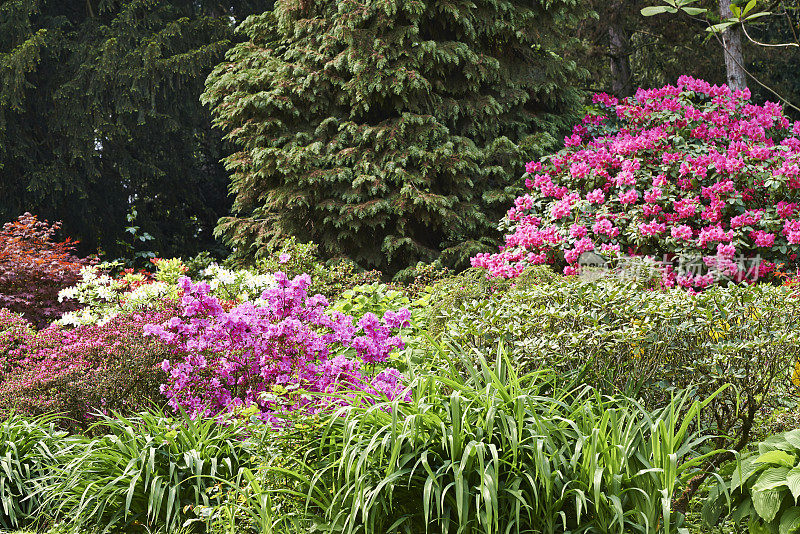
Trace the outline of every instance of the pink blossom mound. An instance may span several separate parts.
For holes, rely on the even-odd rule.
[[[265,421],[276,421],[281,411],[301,409],[313,413],[333,404],[338,395],[342,398],[359,391],[382,395],[390,399],[409,396],[402,375],[395,369],[386,369],[370,377],[366,370],[375,371],[375,365],[385,362],[392,350],[404,347],[396,331],[407,324],[410,314],[406,309],[386,312],[382,320],[369,312],[356,323],[350,316],[328,310],[329,304],[323,295],[307,295],[311,280],[307,274],[290,279],[282,272],[276,272],[277,287],[266,290],[257,303],[244,302],[226,311],[218,300],[210,294],[208,285],[181,278],[180,285],[184,292],[177,316],[161,323],[145,326],[145,334],[156,336],[178,348],[185,356],[162,364],[169,377],[161,389],[172,407],[185,409],[195,416],[207,416],[255,406]]]
[[[490,276],[516,277],[529,265],[550,264],[563,268],[565,274],[578,274],[580,255],[589,250],[611,257],[619,253],[649,257],[663,262],[662,285],[700,289],[720,280],[752,281],[774,269],[776,264],[795,260],[800,249],[800,125],[789,121],[778,104],[753,105],[748,90],[732,91],[726,86],[715,86],[683,75],[676,85],[650,90],[639,89],[635,96],[621,101],[604,94],[594,96],[601,113],[588,115],[575,128],[560,152],[526,166],[525,183],[530,192],[517,199],[500,225],[508,233],[499,253],[476,255],[471,264],[488,269]]]
[[[54,324],[38,331],[20,317],[0,308],[0,350],[3,354],[0,376],[0,413],[19,412],[31,415],[59,413],[68,416],[71,425],[82,426],[92,422],[94,412],[115,410],[127,413],[139,410],[160,399],[159,386],[163,378],[160,362],[177,354],[176,349],[154,338],[144,338],[142,331],[146,324],[165,321],[176,314],[172,303],[166,303],[160,308],[137,313],[122,313],[105,323],[68,328]]]

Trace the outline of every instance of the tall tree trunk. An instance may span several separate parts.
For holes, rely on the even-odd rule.
[[[622,97],[629,96],[633,94],[630,60],[630,47],[629,38],[624,28],[619,21],[619,17],[615,17],[608,27],[610,50],[612,82],[612,90],[616,97]]]
[[[727,83],[732,90],[740,90],[746,88],[746,75],[744,71],[744,62],[742,50],[742,39],[741,35],[742,31],[738,24],[725,30],[722,34],[722,38],[727,76]],[[726,19],[733,16],[730,8],[731,0],[719,0],[719,9],[721,18]]]

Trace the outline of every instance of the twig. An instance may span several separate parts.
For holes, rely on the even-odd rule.
[[[759,46],[766,47],[784,47],[791,46],[800,47],[800,44],[796,43],[782,43],[772,44],[764,43],[754,40],[748,33],[746,29],[746,24],[741,24],[743,32],[748,39],[753,43]]]
[[[729,55],[733,60],[745,73],[748,76],[752,79],[759,85],[771,93],[788,106],[796,111],[800,112],[800,107],[793,104],[770,87],[763,83],[742,65],[738,60],[729,53],[723,44],[718,32],[712,29],[711,34],[712,33],[722,47],[725,54]],[[708,27],[712,28],[712,25],[707,21],[705,21]]]

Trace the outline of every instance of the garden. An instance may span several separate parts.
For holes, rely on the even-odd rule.
[[[18,0],[0,3],[0,236],[0,531],[18,534],[138,533],[147,534],[740,534],[796,534],[800,532],[800,128],[791,82],[763,71],[782,62],[760,38],[789,39],[771,11],[782,9],[793,32],[800,7],[791,2],[732,4],[720,15],[701,2],[674,0],[629,12],[594,2],[287,1],[221,4],[139,1],[53,4]],[[648,27],[651,17],[683,16],[706,22],[711,36],[724,36],[716,67],[673,57],[690,76],[657,61],[648,48],[693,41],[696,32],[674,17],[678,35]],[[595,24],[607,35],[628,31],[627,61],[595,62],[586,45],[619,47],[593,34]],[[744,33],[749,69],[739,81],[726,58],[734,32]],[[51,133],[52,153],[36,136],[39,127]],[[39,99],[56,105],[40,116]]]

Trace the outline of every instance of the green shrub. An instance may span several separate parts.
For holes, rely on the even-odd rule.
[[[314,243],[300,243],[293,237],[284,240],[281,244],[267,255],[256,262],[257,271],[272,273],[278,271],[283,271],[291,278],[306,273],[310,275],[312,279],[311,293],[317,293],[322,294],[330,300],[335,300],[342,293],[357,286],[380,282],[381,273],[377,271],[365,271],[360,269],[351,261],[341,258],[325,262],[319,257],[318,246]]]
[[[446,319],[444,333],[460,342],[485,349],[500,340],[509,346],[516,360],[526,369],[551,368],[567,374],[581,372],[585,381],[599,386],[606,391],[641,396],[649,407],[661,406],[669,397],[670,389],[692,387],[701,398],[730,382],[734,387],[715,398],[703,423],[718,434],[736,436],[726,444],[740,450],[745,445],[757,411],[770,399],[773,384],[787,378],[789,371],[800,357],[800,301],[789,288],[765,285],[716,287],[695,296],[683,290],[644,291],[637,285],[602,279],[588,283],[572,277],[493,293],[488,298],[465,301],[459,306],[443,307],[441,313]]]
[[[738,459],[727,471],[724,478],[711,490],[703,508],[703,519],[709,525],[718,525],[722,518],[730,518],[734,523],[745,524],[751,534],[795,534],[800,531],[800,507],[797,500],[800,495],[800,429],[770,437],[757,445],[757,450]]]
[[[443,266],[438,262],[425,263],[419,262],[415,265],[407,268],[399,272],[393,276],[392,281],[403,288],[406,293],[412,298],[416,298],[429,289],[438,282],[446,279],[454,275],[451,270]]]
[[[90,430],[104,434],[74,450],[59,466],[55,480],[46,492],[47,503],[58,518],[67,519],[76,527],[87,528],[99,527],[106,531],[126,532],[149,531],[159,527],[171,532],[193,516],[193,508],[209,504],[213,487],[223,480],[234,481],[241,467],[250,465],[249,446],[241,425],[233,421],[221,422],[215,419],[193,420],[186,415],[170,419],[157,411],[127,418],[116,415],[103,418]]]
[[[185,275],[193,279],[197,279],[201,271],[207,268],[213,263],[215,262],[215,258],[207,251],[202,251],[184,262],[186,269]]]
[[[563,278],[545,266],[535,266],[524,271],[522,275],[513,281],[497,278],[487,278],[485,269],[470,268],[452,276],[441,278],[434,283],[431,289],[430,303],[427,313],[428,324],[432,335],[437,336],[441,334],[447,321],[456,311],[464,307],[476,306],[498,294],[503,294],[511,288],[525,288],[538,285],[551,283]]]
[[[591,387],[574,388],[559,384],[554,373],[541,371],[519,377],[501,349],[491,364],[478,354],[476,367],[465,366],[466,355],[456,356],[434,374],[421,374],[412,383],[412,401],[358,403],[318,422],[309,421],[284,436],[284,454],[296,459],[290,467],[273,464],[268,470],[285,482],[263,489],[262,503],[281,497],[297,498],[305,510],[286,519],[324,525],[325,532],[403,533],[638,532],[676,532],[682,518],[671,510],[671,497],[696,471],[696,466],[716,451],[702,450],[706,437],[688,430],[707,401],[691,402],[686,393],[678,395],[663,410],[649,411],[632,398],[604,396]]]
[[[337,310],[351,316],[356,320],[361,318],[367,313],[372,313],[381,318],[385,312],[411,306],[411,301],[405,294],[382,283],[374,284],[362,285],[344,291],[332,307]]]

